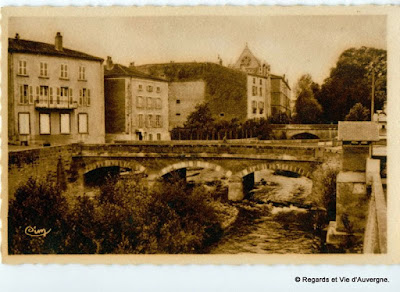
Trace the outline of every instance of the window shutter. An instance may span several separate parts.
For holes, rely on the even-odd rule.
[[[70,105],[71,104],[73,104],[73,99],[72,90],[70,87],[69,92]]]
[[[50,104],[53,104],[53,88],[51,87],[49,88],[50,94]]]
[[[90,106],[91,104],[91,98],[90,89],[87,89],[87,106]]]
[[[56,103],[59,104],[60,102],[60,89],[61,88],[57,87],[57,98]]]
[[[29,86],[29,104],[33,104],[34,103],[33,96],[33,90],[32,86]]]
[[[79,92],[80,92],[79,96],[80,94],[79,101],[79,106],[82,106],[82,88]]]
[[[68,68],[66,64],[64,68],[65,70],[65,78],[68,78]]]
[[[20,85],[19,88],[19,103],[22,104],[23,104],[23,85]]]

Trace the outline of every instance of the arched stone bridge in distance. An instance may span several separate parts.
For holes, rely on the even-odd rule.
[[[278,137],[286,136],[283,138],[288,139],[334,139],[338,134],[338,125],[332,124],[272,124],[270,126],[274,135]]]
[[[169,143],[157,142],[142,142],[127,144],[99,144],[93,145],[81,144],[76,150],[73,156],[73,162],[78,173],[78,184],[83,184],[85,174],[96,169],[115,166],[128,169],[136,173],[142,173],[151,184],[167,174],[178,171],[184,171],[188,168],[198,167],[215,170],[222,173],[224,179],[228,179],[228,199],[233,200],[240,200],[244,198],[244,180],[254,180],[254,172],[266,169],[276,169],[294,172],[312,179],[316,167],[323,162],[324,147],[298,145],[294,146],[270,145],[260,143],[244,144],[229,144],[221,142],[202,141],[178,142],[167,141]]]

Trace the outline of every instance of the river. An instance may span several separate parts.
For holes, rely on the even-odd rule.
[[[312,182],[304,177],[296,178],[292,178],[273,175],[271,172],[258,174],[270,184],[256,192],[252,198],[238,203],[233,204],[239,211],[238,218],[231,228],[225,234],[220,241],[210,248],[210,254],[233,254],[244,253],[267,254],[285,254],[289,253],[298,254],[306,254],[321,253],[322,250],[323,236],[314,230],[311,220],[311,213],[308,209],[290,206],[290,202],[297,203],[308,203],[308,199],[311,194]]]

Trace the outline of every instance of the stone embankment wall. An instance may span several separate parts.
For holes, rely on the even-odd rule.
[[[47,179],[51,181],[56,181],[57,177],[57,169],[60,159],[64,170],[67,181],[73,181],[76,177],[76,171],[73,166],[72,161],[72,157],[79,149],[79,144],[71,144],[69,145],[47,147],[25,150],[10,151],[8,157],[8,189],[10,198],[12,198],[17,188],[21,185],[27,182],[30,177],[41,179]]]

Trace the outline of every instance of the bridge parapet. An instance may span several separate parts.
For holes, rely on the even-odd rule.
[[[179,157],[212,157],[240,158],[240,157],[273,159],[294,160],[318,160],[322,158],[323,154],[323,148],[316,146],[290,145],[291,146],[256,144],[250,144],[246,143],[242,144],[210,143],[194,143],[192,141],[184,143],[145,143],[123,144],[86,144],[82,145],[78,156],[96,156],[119,157],[154,157],[158,156]]]

